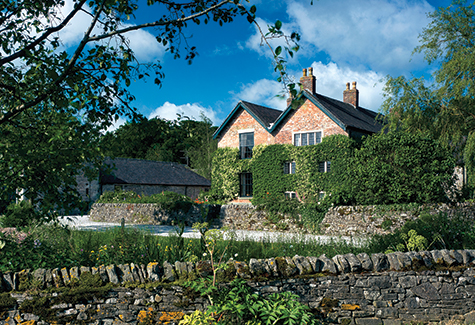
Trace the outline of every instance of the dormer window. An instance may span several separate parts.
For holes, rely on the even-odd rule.
[[[316,131],[314,132],[313,132],[294,133],[294,145],[297,146],[301,146],[312,145],[316,144],[321,143],[322,137],[322,132],[320,131]]]
[[[252,158],[252,150],[254,146],[254,132],[248,132],[244,133],[240,133],[239,136],[240,157],[242,159],[248,159]]]

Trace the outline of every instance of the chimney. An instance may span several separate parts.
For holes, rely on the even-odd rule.
[[[343,101],[352,105],[356,108],[358,108],[359,102],[359,92],[357,88],[356,90],[356,81],[355,81],[353,82],[352,83],[352,87],[350,90],[350,82],[346,83],[346,88],[343,93]]]
[[[308,68],[308,76],[307,73],[307,69],[303,69],[303,75],[300,79],[300,82],[305,90],[309,91],[312,95],[316,93],[316,78],[313,74],[313,68],[309,67],[311,68]]]

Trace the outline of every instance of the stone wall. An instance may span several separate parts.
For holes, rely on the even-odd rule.
[[[321,315],[325,321],[343,324],[372,325],[392,325],[420,321],[436,322],[454,319],[470,324],[475,323],[475,250],[435,251],[382,254],[337,255],[331,259],[323,255],[319,257],[284,257],[261,260],[251,259],[249,263],[229,261],[225,273],[228,279],[239,277],[245,279],[254,290],[263,295],[289,291],[299,296],[299,300]],[[159,324],[169,321],[175,324],[184,314],[206,308],[207,300],[178,285],[174,281],[195,276],[210,275],[210,262],[202,261],[195,264],[177,262],[173,265],[165,262],[162,268],[156,263],[139,266],[132,264],[103,266],[96,268],[78,267],[48,270],[40,269],[33,272],[1,273],[2,289],[18,302],[9,308],[1,307],[0,324],[49,324],[31,311],[25,310],[24,300],[36,299],[42,313],[56,317],[59,323],[106,324],[136,324],[140,320],[149,317]],[[80,278],[83,273],[98,274],[104,282],[111,282],[118,285],[101,296],[87,296],[75,304],[62,301],[66,291],[36,291],[31,288],[62,287]],[[29,290],[21,292],[16,291],[22,287]],[[2,307],[6,300],[2,295]],[[149,285],[139,287],[140,283]]]
[[[375,234],[386,234],[400,228],[408,221],[416,219],[422,214],[433,214],[446,213],[450,216],[458,213],[463,214],[467,221],[473,223],[475,216],[475,203],[460,203],[452,205],[443,204],[427,205],[412,205],[404,209],[400,207],[368,206],[342,206],[331,208],[326,214],[321,224],[321,230],[323,235],[344,236],[363,236]]]
[[[165,225],[177,224],[181,220],[185,221],[186,226],[191,226],[196,222],[202,222],[203,218],[199,206],[192,206],[190,210],[185,213],[181,211],[170,213],[161,209],[157,204],[130,204],[108,203],[95,203],[92,207],[90,213],[91,220],[101,222],[121,223],[123,218],[126,224],[142,224]],[[212,218],[214,214],[219,213],[219,207],[211,204],[206,218]]]
[[[475,203],[461,203],[454,205],[439,204],[435,205],[417,205],[409,206],[405,209],[401,208],[370,206],[342,206],[331,208],[325,216],[320,227],[322,234],[334,236],[365,236],[375,234],[386,234],[402,227],[406,221],[417,219],[422,213],[429,213],[433,214],[444,213],[451,215],[462,212],[470,223],[475,221]],[[241,204],[230,204],[221,206],[211,205],[209,217],[218,226],[226,226],[231,229],[286,232],[295,233],[306,232],[304,228],[291,217],[285,215],[278,223],[272,223],[267,217],[267,213],[257,209],[251,204],[239,203]],[[123,217],[126,223],[147,224],[170,224],[180,219],[186,220],[186,224],[190,226],[195,222],[201,220],[201,215],[198,207],[193,207],[187,214],[169,214],[159,209],[157,205],[149,204],[96,204],[92,206],[90,213],[92,220],[96,221],[120,223]],[[219,218],[215,217],[219,214]]]

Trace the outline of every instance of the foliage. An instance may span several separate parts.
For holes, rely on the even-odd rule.
[[[214,318],[211,316],[209,312],[203,312],[199,310],[196,310],[196,311],[189,315],[185,315],[183,319],[179,323],[179,325],[200,325],[211,324],[215,324]]]
[[[171,191],[166,191],[148,196],[144,195],[139,195],[132,191],[124,191],[119,189],[114,191],[109,191],[102,194],[96,203],[146,203],[159,205],[163,210],[170,211],[182,211],[186,213],[190,209],[194,202],[187,196]]]
[[[22,228],[36,222],[40,219],[41,214],[37,212],[29,201],[20,201],[18,204],[12,203],[7,207],[4,215],[0,221],[2,227],[13,227]]]
[[[457,214],[449,217],[446,213],[441,213],[433,215],[427,213],[422,215],[414,221],[409,221],[400,229],[391,234],[385,235],[375,235],[372,240],[369,246],[369,251],[379,252],[383,252],[388,249],[395,250],[401,250],[442,249],[466,249],[475,247],[475,228],[469,215]]]
[[[214,155],[212,165],[212,175],[211,179],[212,183],[211,190],[205,194],[205,198],[212,202],[223,202],[228,201],[239,195],[239,174],[247,169],[249,160],[239,160],[239,149],[227,147],[225,148],[218,148]]]
[[[160,19],[131,26],[128,20],[135,15],[139,7],[138,3],[125,0],[112,1],[102,0],[72,0],[73,5],[65,6],[65,0],[37,1],[3,1],[0,5],[0,40],[2,51],[0,62],[0,96],[2,100],[0,113],[0,202],[8,201],[13,196],[20,196],[19,189],[36,206],[40,201],[43,211],[77,208],[81,201],[76,190],[75,176],[84,169],[91,180],[92,170],[100,166],[101,155],[97,144],[100,131],[106,129],[122,115],[134,121],[140,119],[137,110],[132,104],[134,97],[127,89],[134,81],[150,79],[160,87],[164,76],[159,62],[140,62],[131,48],[127,36],[129,32],[153,27],[155,39],[162,47],[176,58],[183,56],[190,64],[197,54],[197,47],[189,44],[185,31],[189,24],[215,22],[221,25],[228,23],[241,16],[257,26],[264,40],[275,38],[284,38],[289,47],[272,49],[276,69],[283,83],[287,83],[284,54],[292,55],[297,49],[298,34],[293,33],[288,38],[282,31],[280,20],[264,35],[255,20],[256,6],[248,8],[239,1],[222,1],[218,0],[182,2],[152,0],[144,2],[150,9],[161,13]],[[165,160],[179,159],[171,149],[177,143],[177,150],[182,150],[179,137],[170,137],[164,143],[160,142],[145,153],[147,158]],[[87,17],[81,40],[74,44],[65,40],[65,29],[79,15]],[[209,173],[209,154],[207,162],[197,161],[194,167],[204,174]],[[55,215],[42,214],[51,219]],[[118,149],[112,145],[111,152]],[[185,150],[190,149],[185,142]]]
[[[213,154],[217,147],[217,141],[211,138],[216,128],[212,126],[212,122],[202,113],[200,121],[192,120],[185,116],[178,115],[177,119],[172,121],[158,118],[148,119],[144,117],[126,123],[115,130],[104,135],[101,140],[101,146],[106,156],[113,157],[135,158],[160,161],[171,161],[185,164],[191,167],[199,174],[209,179],[211,176],[211,162]]]
[[[375,204],[395,204],[416,202],[421,203],[435,203],[447,201],[446,190],[453,185],[453,173],[455,162],[449,151],[433,140],[426,136],[398,131],[383,134],[375,135],[368,137],[363,141],[361,149],[355,151],[354,157],[348,159],[345,175],[341,188],[333,194],[339,196],[342,203],[350,203],[362,205]]]
[[[388,119],[392,128],[402,128],[410,132],[428,132],[435,139],[439,139],[441,143],[451,148],[460,159],[466,137],[468,136],[464,157],[464,162],[469,169],[469,178],[475,174],[473,159],[474,144],[475,139],[472,135],[475,130],[475,69],[473,65],[474,58],[475,34],[473,30],[475,20],[474,3],[456,0],[448,8],[438,8],[427,16],[432,20],[419,36],[420,44],[414,51],[424,53],[426,62],[435,66],[431,81],[427,81],[423,78],[387,77],[385,91],[385,101],[382,108]]]
[[[98,148],[99,128],[92,124],[85,124],[77,117],[71,115],[72,109],[68,108],[59,109],[51,105],[39,106],[35,111],[29,110],[21,113],[10,123],[0,125],[0,185],[0,201],[12,201],[23,198],[31,201],[34,206],[43,211],[42,218],[51,219],[55,217],[53,211],[61,211],[68,212],[75,208],[83,209],[81,199],[76,190],[76,176],[81,172],[90,178],[98,175],[96,171],[102,160]]]
[[[198,315],[207,319],[205,324],[210,321],[210,314],[216,320],[216,324],[318,324],[314,315],[310,313],[309,307],[298,302],[298,296],[289,292],[275,293],[265,297],[257,294],[241,279],[237,279],[226,285],[221,285],[218,290],[213,290],[213,298],[214,304],[210,305],[204,315]],[[210,288],[201,287],[208,294]],[[193,283],[189,283],[194,288],[198,288]],[[192,324],[194,323],[184,322],[182,324]]]
[[[337,204],[396,204],[416,202],[441,202],[447,200],[446,190],[453,184],[453,170],[455,162],[449,151],[435,141],[426,136],[395,131],[389,133],[369,136],[358,142],[342,135],[326,136],[320,144],[298,147],[290,145],[261,145],[253,147],[253,159],[240,159],[236,148],[221,148],[217,150],[213,164],[212,191],[204,195],[211,200],[228,201],[238,197],[239,189],[239,173],[246,171],[253,172],[253,204],[269,213],[269,220],[277,224],[284,214],[292,216],[307,229],[317,230],[320,222],[330,206]],[[296,170],[295,174],[285,174],[284,169],[284,162],[295,162]],[[319,166],[324,162],[331,162],[330,172],[321,172]],[[287,199],[283,194],[288,191],[295,192],[298,199]]]

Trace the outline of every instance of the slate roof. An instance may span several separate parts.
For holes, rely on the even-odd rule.
[[[351,104],[319,94],[312,94],[304,89],[297,100],[305,97],[313,103],[336,123],[346,131],[350,128],[369,133],[376,133],[380,131],[383,125],[378,119],[378,113],[372,111],[361,107],[356,108]],[[213,138],[216,139],[226,126],[232,119],[241,107],[252,115],[270,134],[283,122],[285,117],[294,109],[290,106],[284,111],[274,109],[258,105],[244,101],[240,101],[214,134]]]
[[[269,128],[282,113],[282,111],[276,109],[270,108],[263,106],[244,101],[240,102],[253,113],[262,123],[266,128]]]
[[[198,186],[211,187],[210,181],[194,172],[182,164],[171,162],[163,162],[137,159],[127,158],[106,159],[106,164],[112,167],[110,173],[101,172],[101,184],[129,184],[152,185]]]
[[[351,104],[319,94],[312,94],[308,91],[304,90],[298,99],[301,99],[303,96],[307,98],[319,108],[336,123],[346,131],[349,128],[356,129],[372,133],[378,133],[382,128],[383,124],[378,119],[378,113],[372,111],[361,107],[356,108]],[[275,128],[292,109],[290,106],[282,114],[276,122],[271,131]]]

